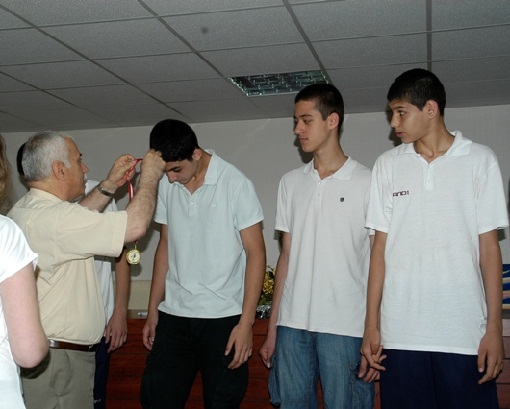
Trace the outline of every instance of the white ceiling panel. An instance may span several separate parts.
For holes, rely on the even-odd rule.
[[[510,51],[510,24],[505,26],[440,32],[432,34],[432,55],[435,60],[445,60],[484,57],[489,57],[509,55]]]
[[[420,63],[427,60],[427,51],[426,47],[427,41],[426,35],[422,34],[420,35],[413,35],[380,37],[360,38],[348,40],[320,41],[313,44],[321,61],[327,69],[369,66],[401,63]],[[366,64],[366,60],[370,60],[370,64]]]
[[[5,10],[0,9],[0,26],[2,29],[25,28],[30,26],[12,14],[4,11]]]
[[[229,77],[236,76],[256,75],[262,73],[284,73],[296,71],[311,70],[320,69],[319,65],[306,44],[302,43],[301,44],[281,45],[265,47],[259,47],[203,52],[202,55],[209,61],[224,75]]]
[[[0,62],[1,65],[18,64],[40,62],[75,60],[82,59],[78,55],[61,44],[35,29],[17,29],[15,30],[0,30],[0,39],[2,58]]]
[[[136,84],[155,82],[161,82],[213,78],[219,78],[218,73],[198,56],[194,54],[189,53],[185,54],[160,55],[147,57],[130,58],[107,60],[101,60],[100,64],[115,72],[121,77],[127,81]]]
[[[146,56],[156,54],[165,54],[190,51],[188,47],[168,30],[158,19],[144,19],[136,20],[95,23],[84,25],[73,25],[44,28],[48,33],[58,38],[89,58],[96,59],[118,57]]]
[[[2,92],[17,91],[29,90],[33,90],[35,89],[31,86],[23,83],[6,75],[2,74],[0,74],[0,88]]]
[[[29,0],[1,0],[0,5],[36,25],[50,25],[89,22],[119,20],[140,17],[146,17],[151,15],[137,0]]]
[[[284,7],[260,9],[226,12],[195,14],[165,18],[169,25],[189,42],[193,48],[199,51],[267,45],[282,44],[303,41],[302,37],[294,24],[290,15]]]
[[[86,86],[103,85],[120,84],[122,81],[102,68],[89,61],[64,61],[66,62],[43,63],[24,65],[13,65],[0,68],[3,72],[23,82],[35,86],[33,87],[48,89]]]
[[[269,6],[282,5],[282,0],[216,0],[212,1],[196,0],[174,0],[170,1],[166,0],[144,0],[144,3],[153,10],[162,15],[171,15],[182,14],[215,12],[233,10],[246,9],[250,9]]]
[[[290,116],[294,94],[248,98],[230,83],[228,77],[319,69],[344,92],[347,113],[385,111],[387,89],[398,74],[413,67],[432,68],[445,83],[449,107],[510,104],[510,0],[412,0],[31,0],[0,0],[0,132],[31,131],[36,127],[76,129],[152,125],[161,118],[172,116],[192,123]]]
[[[52,94],[76,106],[80,106],[90,109],[90,108],[106,106],[113,104],[118,105],[122,105],[138,103],[148,103],[155,102],[148,96],[134,87],[127,85],[114,85],[110,86],[101,86],[78,88],[56,89],[51,91]]]
[[[9,113],[15,110],[26,109],[48,109],[52,108],[57,109],[66,109],[71,107],[68,103],[43,91],[24,91],[20,92],[10,92],[0,93],[0,110]]]
[[[227,80],[223,79],[211,79],[207,80],[180,81],[161,83],[141,84],[139,87],[162,102],[192,101],[200,99],[205,100],[225,99],[234,98],[239,98],[243,95],[240,89]]]
[[[424,32],[426,28],[426,17],[425,2],[414,2],[407,0],[395,0],[388,2],[377,0],[359,0],[355,1],[341,1],[316,4],[305,4],[294,7],[294,11],[306,34],[313,41],[362,37]]]
[[[506,26],[509,22],[509,4],[508,0],[491,0],[487,1],[473,0],[452,1],[438,0],[432,0],[432,6],[431,21],[433,30],[447,30],[498,25],[502,24]]]

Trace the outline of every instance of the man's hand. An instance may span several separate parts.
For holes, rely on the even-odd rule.
[[[251,325],[239,323],[233,328],[226,347],[225,356],[227,356],[231,351],[234,346],[235,353],[234,357],[228,367],[230,369],[236,369],[246,362],[251,357],[253,348],[253,340],[252,327]]]
[[[135,159],[132,155],[126,154],[116,159],[108,175],[107,180],[112,183],[116,185],[117,188],[123,185],[132,178],[135,171],[133,167],[131,170],[133,164],[135,163]]]

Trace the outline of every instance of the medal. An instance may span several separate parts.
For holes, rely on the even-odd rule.
[[[134,246],[134,248],[127,252],[126,256],[127,262],[131,265],[136,265],[140,263],[141,258],[141,254],[139,250],[137,248],[137,244],[135,241]],[[131,201],[134,195],[134,188],[130,179],[128,186],[128,195],[129,201]],[[135,163],[132,167],[127,173],[129,173],[133,170],[134,170],[138,162],[139,162],[143,159],[135,159]]]
[[[139,264],[141,257],[140,251],[137,248],[137,246],[135,242],[134,248],[127,252],[126,257],[127,261],[130,265],[134,265]]]

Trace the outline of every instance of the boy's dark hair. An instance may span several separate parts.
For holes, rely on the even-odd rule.
[[[339,90],[333,84],[312,84],[301,90],[296,96],[294,102],[295,103],[302,101],[314,101],[317,109],[320,113],[324,121],[331,113],[337,113],[339,116],[339,131],[341,127],[344,119],[344,103],[343,98]]]
[[[167,119],[161,121],[154,126],[150,134],[150,148],[162,152],[162,157],[165,162],[173,162],[192,159],[192,155],[195,149],[199,147],[196,135],[189,125],[181,121],[172,119]]]
[[[446,101],[446,94],[444,86],[440,81],[436,75],[429,71],[421,68],[416,68],[405,72],[396,78],[389,90],[387,96],[388,101],[400,100],[404,100],[414,105],[422,111],[427,101],[432,100],[436,102],[439,107],[440,115],[444,116]]]
[[[22,158],[23,152],[25,145],[25,143],[23,143],[19,148],[17,152],[16,160],[16,164],[17,170],[20,176],[24,177],[24,171],[22,165]]]

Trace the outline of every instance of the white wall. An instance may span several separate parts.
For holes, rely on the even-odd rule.
[[[219,155],[237,166],[253,181],[263,207],[265,216],[264,227],[268,264],[275,265],[278,255],[278,247],[274,232],[274,220],[278,180],[285,172],[303,164],[292,131],[292,118],[277,119],[207,123],[193,125],[201,147],[214,149]],[[510,105],[498,106],[446,109],[446,122],[449,130],[461,129],[466,137],[489,146],[495,151],[499,159],[507,196],[510,184],[510,144]],[[148,137],[151,127],[100,129],[85,131],[69,131],[76,141],[90,170],[89,179],[100,180],[105,177],[115,158],[126,152],[141,157],[148,148]],[[370,168],[379,154],[394,146],[386,113],[347,114],[340,140],[346,153]],[[153,230],[138,244],[143,253],[141,265],[133,268],[133,280],[150,280],[153,256],[158,237],[155,225]],[[14,166],[17,148],[32,134],[26,133],[8,133],[3,135],[7,144],[9,157]],[[134,288],[143,287],[142,295],[133,295],[137,301],[131,303],[131,308],[144,308],[146,301],[147,282],[135,283]],[[504,262],[510,263],[510,243],[507,229],[502,236],[501,245]],[[26,191],[19,179],[14,177],[15,197],[19,198]],[[118,197],[119,208],[124,208],[128,202],[125,188]]]

